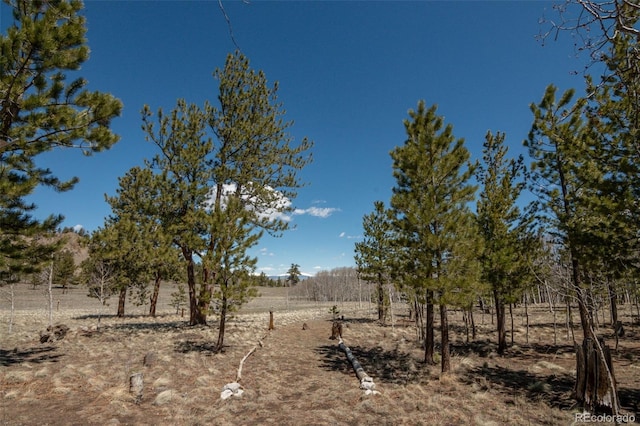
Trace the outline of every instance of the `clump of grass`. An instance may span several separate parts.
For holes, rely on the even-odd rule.
[[[168,377],[164,376],[160,377],[154,381],[152,385],[154,389],[159,390],[164,390],[169,386],[172,384],[172,380]]]
[[[20,392],[17,390],[10,390],[6,392],[4,396],[5,399],[15,399],[19,396]]]
[[[551,390],[551,386],[547,383],[542,381],[536,381],[527,385],[527,390],[533,393],[541,394],[546,393],[547,393]]]
[[[51,373],[49,368],[45,366],[45,367],[42,368],[35,372],[34,377],[39,378],[43,378],[49,376]]]
[[[5,374],[4,381],[10,384],[25,383],[31,380],[33,376],[33,372],[28,370],[27,371],[21,370],[12,370],[14,371],[9,371]]]
[[[161,392],[157,395],[153,403],[153,405],[155,405],[159,406],[164,405],[170,402],[175,396],[176,392],[173,390],[169,389]]]

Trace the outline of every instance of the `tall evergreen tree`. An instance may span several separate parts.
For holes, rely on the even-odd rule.
[[[91,270],[88,275],[105,267],[110,271],[110,287],[118,293],[117,316],[123,317],[125,313],[126,296],[129,291],[135,289],[141,290],[146,287],[151,277],[147,256],[141,255],[140,253],[148,253],[145,229],[140,228],[138,223],[128,215],[123,215],[116,218],[112,217],[108,219],[104,227],[98,228],[91,236],[91,241],[89,245],[89,256],[91,260],[86,266]]]
[[[59,251],[54,255],[52,264],[53,270],[53,282],[63,287],[63,293],[65,293],[69,286],[76,283],[75,277],[76,267],[73,255],[69,250],[65,249]]]
[[[157,114],[157,129],[152,119],[152,113],[146,105],[143,111],[143,126],[147,139],[155,144],[160,152],[146,165],[153,173],[148,187],[156,194],[154,204],[146,206],[158,219],[165,233],[170,237],[174,245],[179,248],[185,265],[189,298],[190,325],[206,323],[206,316],[210,299],[210,291],[205,288],[199,291],[196,281],[196,261],[206,249],[206,206],[209,201],[210,187],[213,181],[211,156],[214,148],[212,139],[206,135],[206,118],[202,110],[196,105],[180,100],[168,116],[160,109]]]
[[[478,240],[473,217],[468,205],[474,198],[476,187],[468,183],[476,166],[469,162],[470,155],[462,139],[455,139],[452,125],[444,125],[444,119],[436,114],[437,106],[426,108],[424,101],[419,101],[417,110],[409,110],[410,119],[406,119],[404,123],[408,138],[403,146],[398,147],[391,152],[393,163],[393,174],[396,180],[391,203],[397,217],[398,232],[406,243],[414,271],[427,295],[426,301],[439,304],[441,321],[442,372],[450,371],[449,335],[447,305],[458,303],[458,293],[466,294],[477,273]],[[427,312],[427,340],[433,337],[433,316]],[[432,342],[426,342],[425,357],[429,361],[427,353]]]
[[[301,273],[299,269],[300,265],[296,264],[292,264],[287,272],[288,277],[287,280],[289,286],[295,286],[299,281],[300,283],[300,277]]]
[[[77,71],[88,58],[89,52],[85,37],[86,27],[84,17],[79,14],[83,6],[82,1],[39,1],[5,0],[13,11],[13,22],[0,37],[0,268],[3,275],[23,274],[33,268],[33,253],[29,253],[25,238],[41,233],[54,231],[63,218],[53,215],[43,221],[34,220],[30,215],[36,206],[23,200],[40,184],[61,191],[71,190],[78,178],[61,181],[53,175],[51,170],[37,166],[36,159],[38,155],[56,148],[76,147],[88,155],[111,147],[119,138],[109,130],[110,121],[121,113],[122,103],[109,94],[89,91],[83,78],[78,78],[71,82],[66,82],[65,71]]]
[[[392,213],[385,207],[383,201],[374,201],[374,212],[363,217],[364,241],[355,243],[355,259],[359,275],[365,280],[375,284],[376,299],[378,315],[378,321],[385,325],[388,314],[390,303],[385,287],[389,282],[393,266],[394,240],[392,223],[393,219]]]
[[[123,177],[119,178],[119,185],[116,196],[107,197],[107,202],[111,205],[112,214],[108,220],[116,222],[122,219],[132,221],[136,226],[136,232],[129,234],[131,244],[135,243],[136,249],[127,254],[136,258],[131,260],[147,266],[153,280],[153,287],[149,296],[149,314],[155,317],[161,281],[167,279],[176,277],[180,268],[179,255],[170,236],[165,231],[158,219],[158,207],[163,208],[162,204],[157,202],[159,194],[155,177],[148,168],[133,167]],[[137,287],[139,299],[144,300],[148,294],[146,283],[142,282]]]
[[[537,209],[542,213],[540,219],[549,225],[555,238],[555,243],[564,246],[570,254],[572,269],[572,281],[578,302],[582,327],[585,339],[590,337],[589,331],[593,323],[587,304],[587,291],[582,284],[583,273],[581,264],[584,260],[586,220],[592,220],[592,216],[585,211],[584,192],[580,190],[580,168],[586,166],[587,159],[584,141],[588,136],[587,128],[582,118],[584,100],[580,100],[575,104],[570,104],[575,91],[569,89],[557,100],[555,86],[549,85],[540,105],[530,105],[534,115],[534,122],[528,138],[525,142],[532,160],[530,189],[537,197]]]
[[[600,191],[604,187],[597,184],[604,182],[602,164],[594,154],[599,151],[601,137],[584,119],[586,100],[580,99],[572,105],[573,90],[566,91],[560,98],[556,100],[556,87],[549,85],[540,104],[531,104],[534,120],[526,145],[533,160],[531,189],[537,195],[541,218],[553,229],[554,242],[568,253],[573,293],[578,305],[584,341],[581,346],[576,344],[577,362],[576,394],[579,401],[585,403],[590,410],[609,410],[616,414],[619,409],[615,379],[604,348],[594,330],[595,323],[589,302],[593,300],[592,285],[585,285],[585,277],[589,275],[589,267],[593,260],[594,245],[601,242],[596,237],[612,231],[609,219],[602,216],[602,210],[592,209],[593,205],[601,205],[601,201],[595,200],[599,196],[607,197],[607,191]],[[606,373],[607,381],[600,381],[600,385],[590,383],[585,385],[595,373],[595,364]],[[597,362],[587,362],[589,354],[595,351]],[[603,390],[597,387],[604,385]]]
[[[495,136],[489,131],[483,144],[483,161],[478,170],[477,176],[482,188],[477,206],[478,223],[484,242],[481,258],[483,280],[489,284],[494,297],[498,338],[498,353],[503,354],[506,348],[505,308],[507,303],[515,301],[510,299],[516,289],[518,272],[526,266],[526,257],[519,247],[519,233],[524,231],[522,226],[526,224],[516,203],[524,187],[523,174],[523,158],[511,159],[507,157],[508,149],[504,144],[505,134],[498,132]]]
[[[148,138],[160,148],[160,152],[148,165],[156,171],[157,185],[161,195],[158,202],[163,205],[160,216],[164,227],[180,250],[186,263],[190,301],[190,324],[205,324],[212,296],[224,294],[213,290],[224,284],[219,262],[226,256],[242,258],[238,252],[225,254],[223,250],[230,250],[227,233],[238,236],[238,247],[248,247],[254,233],[258,239],[264,230],[277,236],[289,227],[283,213],[291,211],[291,201],[300,185],[297,172],[311,160],[307,152],[313,144],[305,139],[295,147],[287,131],[292,123],[283,121],[284,112],[277,100],[277,84],[269,88],[264,73],[251,70],[247,58],[238,52],[228,56],[224,69],[215,71],[214,75],[219,81],[219,107],[206,103],[203,109],[181,100],[169,116],[158,113],[159,128],[155,128],[148,107],[143,112],[143,126]],[[195,257],[200,257],[204,266],[202,281],[197,287],[195,272]],[[230,229],[220,229],[222,216],[226,216]],[[244,207],[240,211],[236,205]]]
[[[233,312],[257,293],[250,275],[254,272],[257,258],[248,256],[246,251],[255,245],[263,233],[255,231],[255,226],[252,222],[252,213],[246,209],[240,199],[231,196],[225,203],[224,208],[213,212],[209,217],[211,228],[215,230],[215,242],[213,250],[208,250],[202,261],[211,268],[209,272],[214,279],[215,286],[212,294],[213,302],[218,307],[219,317],[218,339],[216,346],[217,350],[222,350],[224,342],[225,330],[227,315]]]

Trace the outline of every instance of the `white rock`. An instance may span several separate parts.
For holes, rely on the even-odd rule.
[[[233,396],[233,391],[232,391],[228,389],[224,389],[221,393],[220,398],[223,400],[225,400],[232,396]]]
[[[241,389],[241,385],[238,383],[236,382],[232,382],[234,383],[229,383],[224,386],[223,389],[224,390],[229,390],[233,392],[234,393],[239,392],[237,391]]]
[[[360,385],[360,389],[371,390],[371,391],[375,389],[375,384],[371,381],[362,381]]]

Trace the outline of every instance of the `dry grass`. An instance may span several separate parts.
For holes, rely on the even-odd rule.
[[[531,424],[563,425],[572,423],[576,411],[571,400],[574,360],[571,347],[563,331],[558,336],[558,346],[552,346],[554,332],[544,309],[532,309],[530,344],[525,344],[525,329],[518,323],[514,346],[505,357],[496,357],[493,330],[488,316],[477,318],[479,334],[475,342],[466,345],[459,315],[452,314],[452,373],[441,376],[438,366],[424,365],[414,329],[405,325],[381,327],[372,320],[373,311],[353,305],[338,306],[345,316],[344,341],[372,378],[381,394],[366,397],[337,343],[331,340],[329,306],[288,301],[280,289],[264,289],[262,298],[253,301],[228,323],[225,351],[216,354],[211,350],[218,331],[213,319],[210,326],[190,327],[168,307],[169,287],[162,292],[158,319],[144,317],[145,307],[129,309],[133,314],[122,319],[111,316],[104,317],[101,331],[90,331],[96,322],[94,300],[86,298],[81,290],[55,295],[61,302],[54,321],[67,324],[71,329],[66,338],[53,344],[39,344],[38,332],[46,327],[47,316],[41,291],[21,288],[12,334],[7,335],[8,311],[0,310],[0,423],[14,425],[122,424],[143,425],[269,425],[328,425],[339,424],[413,425],[451,424],[478,425]],[[614,359],[623,407],[637,417],[640,381],[638,328],[627,325],[627,335]],[[221,387],[235,379],[239,361],[266,333],[269,307],[275,310],[276,327],[244,364],[242,374],[243,396],[220,400]],[[145,390],[138,404],[128,391],[129,375],[140,372],[144,375]],[[309,324],[309,330],[302,330],[302,322]]]

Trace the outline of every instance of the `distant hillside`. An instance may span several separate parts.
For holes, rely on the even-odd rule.
[[[82,240],[87,238],[80,235],[72,231],[56,234],[55,237],[48,239],[47,238],[48,242],[57,241],[61,239],[66,239],[62,250],[67,250],[73,254],[74,262],[76,266],[79,266],[82,262],[88,258],[88,250],[87,245],[83,244]]]
[[[74,263],[79,266],[82,262],[88,258],[88,247],[82,243],[82,239],[87,237],[83,237],[74,232],[62,233],[62,237],[66,239],[65,248],[73,254],[74,258]]]

